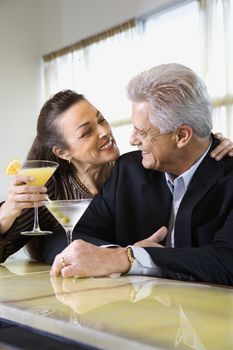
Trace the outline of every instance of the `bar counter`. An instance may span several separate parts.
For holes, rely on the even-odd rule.
[[[56,336],[60,336],[69,340],[102,349],[146,349],[196,349],[200,350],[209,349],[233,349],[233,289],[202,284],[188,283],[143,276],[125,276],[118,278],[60,278],[50,279],[50,266],[23,260],[9,260],[4,264],[0,265],[0,317],[5,320],[16,322],[21,325]]]

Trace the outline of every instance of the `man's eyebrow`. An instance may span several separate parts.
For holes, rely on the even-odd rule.
[[[148,131],[148,129],[147,131],[144,127],[144,129],[140,129],[134,126],[134,128],[136,131],[144,133]]]

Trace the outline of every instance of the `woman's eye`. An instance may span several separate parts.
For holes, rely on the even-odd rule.
[[[99,123],[102,124],[106,122],[107,122],[106,119],[103,118],[99,120]]]
[[[90,135],[91,134],[91,130],[89,130],[84,132],[78,136],[80,139]]]

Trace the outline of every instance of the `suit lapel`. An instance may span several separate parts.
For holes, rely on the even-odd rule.
[[[172,196],[166,182],[165,175],[156,171],[152,170],[149,174],[149,184],[148,182],[144,184],[143,189],[144,195],[148,204],[147,207],[148,214],[148,218],[151,217],[158,225],[154,231],[164,225],[166,226],[168,225],[171,207],[172,201]]]
[[[176,218],[175,227],[175,246],[181,247],[184,246],[192,246],[192,231],[191,220],[193,209],[196,205],[208,191],[218,180],[223,175],[224,171],[223,161],[216,161],[210,157],[210,152],[217,146],[217,141],[213,138],[211,147],[208,153],[205,157],[196,171],[181,202]]]

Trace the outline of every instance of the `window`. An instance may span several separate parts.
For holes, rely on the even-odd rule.
[[[130,149],[129,142],[129,130],[130,118],[129,120],[131,106],[126,96],[125,88],[130,78],[138,72],[138,63],[139,59],[138,52],[138,46],[139,28],[134,20],[111,30],[111,37],[107,31],[103,35],[90,38],[88,45],[79,45],[82,46],[65,54],[52,59],[46,59],[44,66],[45,74],[45,85],[46,97],[60,90],[68,88],[73,89],[80,93],[84,94],[91,103],[98,108],[112,125],[113,129],[116,128],[115,134],[121,153]]]
[[[146,61],[147,68],[160,64],[167,63],[180,63],[189,67],[199,74],[200,74],[200,50],[199,9],[197,1],[192,1],[163,11],[147,18],[143,21],[144,25],[143,36],[143,50],[146,54],[147,58]]]
[[[181,63],[191,68],[199,74],[207,84],[214,106],[214,130],[221,131],[226,135],[233,137],[233,70],[232,66],[233,58],[232,50],[233,45],[229,38],[233,28],[232,0],[209,0],[187,1],[174,1],[174,6],[141,19],[129,21],[121,26],[116,30],[111,30],[85,41],[85,40],[70,47],[67,52],[53,55],[45,60],[45,83],[46,97],[62,89],[69,88],[84,94],[96,107],[100,109],[111,124],[122,154],[131,149],[129,145],[131,108],[124,89],[131,77],[143,70],[159,64],[173,62]]]
[[[200,15],[201,21],[200,26],[202,30],[201,36],[202,46],[202,61],[201,59],[203,75],[213,102],[213,111],[214,129],[222,132],[232,138],[233,138],[233,65],[233,47],[231,35],[233,31],[233,0],[200,0]]]

